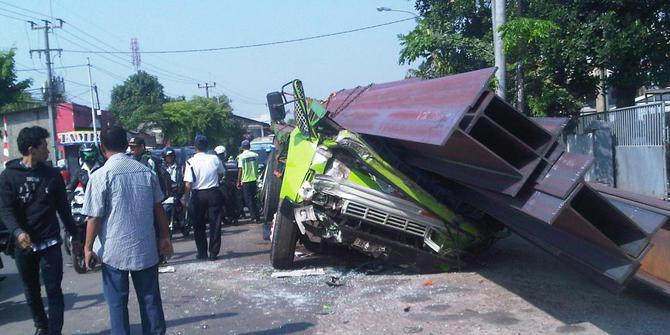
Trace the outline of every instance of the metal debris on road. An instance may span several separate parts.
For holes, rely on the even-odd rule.
[[[317,268],[313,269],[305,269],[286,271],[276,271],[271,274],[271,278],[276,278],[295,277],[312,276],[325,275],[325,272],[323,268]]]
[[[158,272],[161,273],[174,273],[176,272],[176,268],[175,270],[174,266],[162,266],[164,267],[159,267]]]
[[[329,286],[336,287],[342,286],[345,284],[341,282],[340,278],[335,276],[331,276],[330,278],[326,280],[326,284]]]
[[[423,331],[423,328],[420,326],[407,326],[409,327],[404,327],[403,330],[404,333],[419,333]]]

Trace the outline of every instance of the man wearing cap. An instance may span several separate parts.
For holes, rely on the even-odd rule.
[[[163,168],[168,172],[173,183],[179,183],[182,178],[182,170],[177,163],[176,158],[176,154],[174,150],[170,148],[166,148],[163,154]]]
[[[253,218],[256,223],[260,223],[260,218],[256,203],[255,197],[257,192],[258,166],[258,154],[250,150],[250,142],[247,140],[243,140],[241,144],[242,153],[238,157],[238,176],[237,181],[238,189],[242,190],[244,201],[249,209],[251,217]],[[269,229],[263,228],[263,239],[269,239]]]
[[[223,197],[219,187],[220,178],[225,173],[225,169],[217,156],[205,153],[208,146],[207,138],[203,135],[197,135],[194,140],[196,154],[187,161],[184,174],[185,194],[191,193],[191,198],[188,206],[189,214],[193,221],[194,235],[197,251],[197,259],[203,259],[216,260],[221,247],[221,220]],[[206,223],[209,223],[209,247],[205,233]]]

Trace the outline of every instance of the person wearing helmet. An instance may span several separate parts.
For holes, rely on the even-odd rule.
[[[162,157],[163,155],[163,168],[168,172],[173,183],[181,183],[181,177],[182,172],[176,160],[176,151],[170,148],[166,148],[163,152]]]
[[[215,146],[214,150],[216,154],[222,162],[225,162],[226,156],[226,149],[224,146],[220,145],[216,147]]]
[[[78,187],[85,189],[91,174],[101,166],[98,159],[99,155],[97,147],[92,143],[83,143],[79,149],[79,157],[81,164],[79,171],[75,172],[66,188],[71,197],[73,192]]]

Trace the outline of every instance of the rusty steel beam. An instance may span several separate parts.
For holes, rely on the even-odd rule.
[[[451,179],[513,196],[517,194],[554,144],[555,137],[539,125],[514,109],[486,88],[495,69],[485,69],[431,80],[409,80],[345,90],[333,94],[324,103],[334,121],[343,127],[361,134],[384,137],[407,149],[411,150],[418,160],[430,159],[440,163],[434,172]]]
[[[493,70],[485,69],[431,80],[407,80],[340,91],[330,96],[325,102],[332,119],[344,128],[361,134],[373,142],[380,154],[436,197],[455,204],[464,203],[488,214],[528,240],[575,267],[606,287],[616,291],[622,290],[633,277],[670,293],[670,206],[585,183],[583,177],[593,162],[591,157],[567,152],[558,140],[569,120],[563,118],[528,118],[486,89]]]
[[[670,296],[670,203],[665,201],[620,190],[596,183],[588,184],[597,191],[623,212],[651,237],[652,248],[641,261],[641,266],[634,278]]]
[[[460,198],[497,219],[522,237],[561,260],[572,266],[602,286],[615,292],[619,292],[624,289],[640,266],[639,262],[620,250],[610,245],[606,247],[598,243],[588,240],[561,225],[572,219],[568,217],[559,218],[554,224],[529,214],[517,205],[500,200],[499,195],[486,190],[459,185],[451,187]],[[572,209],[561,212],[575,214]],[[575,223],[584,224],[585,222],[581,220]]]

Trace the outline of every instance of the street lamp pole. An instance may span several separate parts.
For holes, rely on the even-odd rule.
[[[500,28],[505,22],[505,0],[493,0],[491,5],[492,13],[494,54],[495,66],[497,67],[496,76],[498,82],[498,86],[496,92],[498,96],[505,100],[506,78],[506,73],[505,56],[503,51],[502,34]]]
[[[409,14],[418,19],[419,17],[416,13],[408,11],[402,10],[398,10],[387,7],[378,7],[375,9],[379,12],[398,12],[405,13]]]

